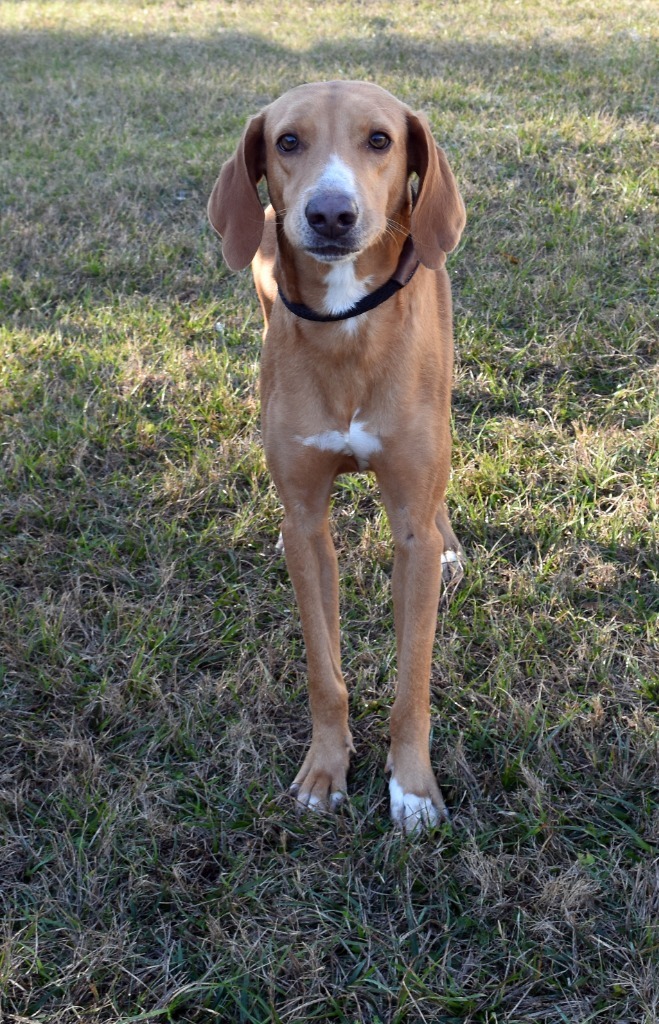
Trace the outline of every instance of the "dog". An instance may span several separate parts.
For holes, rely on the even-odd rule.
[[[262,435],[267,463],[284,508],[282,539],[305,639],[312,728],[311,745],[290,790],[300,806],[334,810],[346,798],[349,757],[354,750],[348,719],[348,696],[340,665],[337,558],[327,521],[333,483],[339,474],[371,470],[376,476],[395,542],[392,585],[397,646],[397,686],[390,719],[390,744],[387,765],[392,820],[408,832],[435,825],[448,816],[430,761],[430,670],[442,578],[458,579],[462,572],[462,550],[449,522],[444,496],[450,470],[450,406],[453,356],[451,291],[444,261],[459,242],[465,223],[464,205],[445,154],[433,140],[427,119],[373,83],[335,81],[302,85],[284,94],[249,120],[234,155],[223,165],[208,202],[208,218],[222,240],[223,257],[233,271],[251,264],[265,322],[261,370]],[[256,186],[265,177],[271,205],[264,210]]]

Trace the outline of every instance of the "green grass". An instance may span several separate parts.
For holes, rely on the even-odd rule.
[[[40,3],[5,3],[0,14],[0,1017],[4,1022],[345,1022],[349,1024],[654,1024],[659,1018],[657,855],[659,666],[656,190],[656,10],[649,2],[465,3],[132,3]],[[205,217],[206,197],[247,116],[294,83],[328,77],[372,78],[427,114],[451,159],[468,207],[468,232],[450,263],[456,314],[452,520],[469,556],[468,575],[439,621],[433,682],[433,757],[454,821],[424,839],[406,840],[389,827],[384,762],[395,671],[388,528],[370,477],[345,478],[338,486],[332,521],[341,560],[343,647],[356,746],[349,807],[336,817],[297,817],[286,791],[308,743],[304,648],[286,567],[274,549],[281,512],[259,446],[257,384],[261,323],[249,276],[229,274]]]

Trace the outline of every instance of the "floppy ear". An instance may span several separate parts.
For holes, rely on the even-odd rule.
[[[241,270],[250,264],[261,242],[264,224],[264,210],[259,197],[256,186],[265,173],[265,151],[263,135],[264,114],[260,113],[249,121],[235,153],[222,167],[209,199],[207,210],[210,222],[222,239],[223,255],[231,270]]]
[[[451,252],[459,242],[466,221],[464,205],[444,152],[434,141],[427,121],[424,116],[410,112],[408,116],[408,173],[416,172],[419,177],[419,190],[417,200],[412,212],[411,231],[415,248],[422,263],[433,270],[444,266],[446,253]]]

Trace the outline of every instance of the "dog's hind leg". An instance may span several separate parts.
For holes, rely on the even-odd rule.
[[[464,576],[464,569],[465,557],[463,549],[451,527],[445,503],[442,501],[436,516],[436,525],[442,536],[444,548],[441,558],[442,574],[444,589],[442,596],[443,603],[452,594]]]

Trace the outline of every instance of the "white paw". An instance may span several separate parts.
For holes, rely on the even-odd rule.
[[[412,793],[405,793],[393,775],[389,782],[391,818],[396,824],[401,825],[406,832],[410,833],[422,828],[435,826],[439,820],[439,814],[430,797],[421,797]]]
[[[452,549],[448,549],[442,552],[441,558],[442,574],[445,582],[461,579],[464,574],[464,569],[463,560],[460,553]]]
[[[454,591],[464,575],[464,568],[461,554],[452,549],[446,549],[441,556],[441,561],[442,577],[444,586],[443,599],[446,600],[447,596]]]

